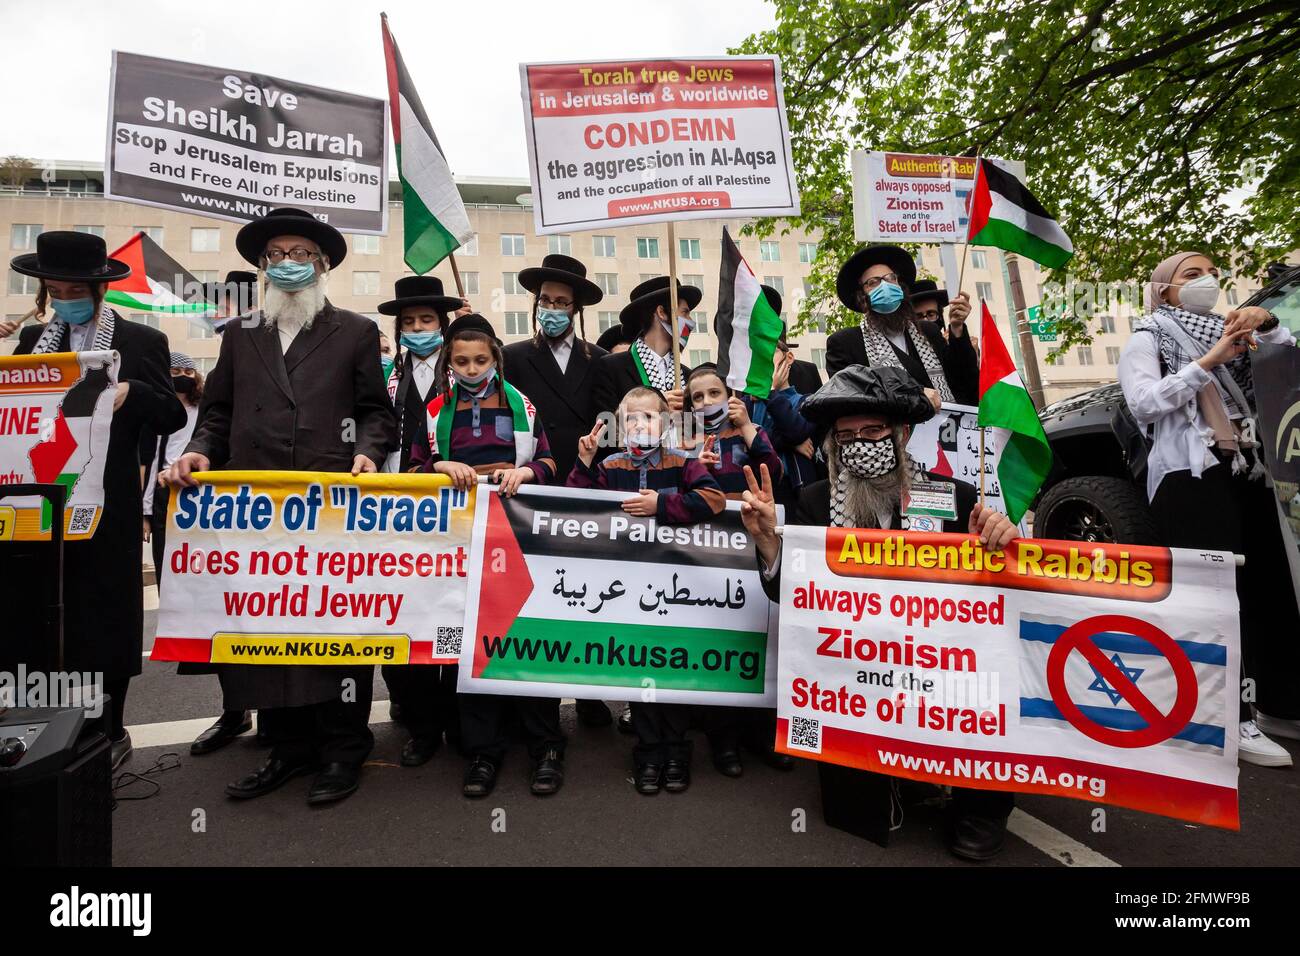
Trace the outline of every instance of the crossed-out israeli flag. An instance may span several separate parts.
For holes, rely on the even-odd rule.
[[[1223,706],[1227,668],[1227,647],[1216,642],[1174,639],[1190,661],[1197,678],[1198,692],[1196,707],[1188,724],[1160,745],[1205,752],[1222,753],[1225,742]],[[1056,642],[1072,621],[1022,617],[1020,621],[1020,724],[1073,729],[1053,699],[1048,686],[1047,661]],[[1172,666],[1163,653],[1145,638],[1121,632],[1101,632],[1090,639],[1111,663],[1129,678],[1155,707],[1167,715],[1174,708],[1178,684]],[[1084,716],[1102,727],[1125,731],[1140,731],[1149,725],[1119,691],[1076,649],[1069,654],[1065,667],[1065,690]]]

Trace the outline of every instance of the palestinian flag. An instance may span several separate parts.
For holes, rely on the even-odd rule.
[[[968,243],[993,247],[1022,255],[1046,267],[1059,268],[1073,256],[1072,242],[1054,219],[1014,174],[981,159],[977,164],[976,179],[970,199]]]
[[[212,332],[216,307],[205,299],[205,287],[142,230],[109,256],[130,264],[132,272],[129,277],[109,285],[105,297],[107,304],[129,311],[178,314]]]
[[[776,344],[782,332],[782,321],[763,293],[758,279],[742,256],[738,247],[725,226],[723,230],[718,310],[715,317],[715,328],[719,346],[718,373],[727,386],[765,400],[771,392]]]
[[[979,382],[978,425],[994,427],[1001,451],[997,467],[997,476],[1009,517],[1018,524],[1028,509],[1051,468],[1053,456],[1035,407],[1009,354],[986,304],[981,299],[981,360]]]
[[[406,264],[417,274],[425,274],[474,235],[466,211],[446,160],[388,26],[385,14],[381,20],[393,134],[402,189]]]

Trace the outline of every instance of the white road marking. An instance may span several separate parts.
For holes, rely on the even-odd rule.
[[[159,595],[156,583],[151,585],[146,585],[143,590],[143,609],[146,611],[155,611],[159,609]]]

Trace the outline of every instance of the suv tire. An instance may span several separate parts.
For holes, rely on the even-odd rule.
[[[1124,479],[1104,476],[1086,476],[1065,479],[1054,485],[1043,495],[1034,511],[1033,532],[1035,537],[1067,540],[1152,545],[1158,544],[1159,534],[1143,492],[1132,483]]]

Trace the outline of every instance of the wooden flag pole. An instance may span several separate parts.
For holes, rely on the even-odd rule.
[[[670,220],[667,224],[668,232],[668,310],[670,334],[673,356],[673,376],[674,390],[681,389],[681,356],[680,337],[678,333],[677,305],[676,248],[675,222]]]
[[[454,252],[448,255],[458,295],[463,301],[465,298],[465,293],[462,278],[455,259]]]

